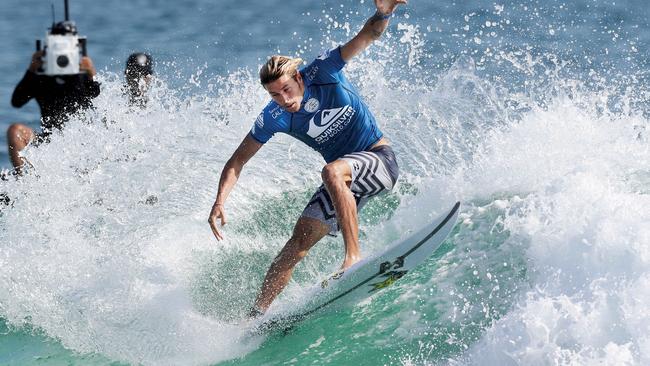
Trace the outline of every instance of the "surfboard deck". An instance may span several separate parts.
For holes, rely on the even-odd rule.
[[[442,244],[454,227],[459,213],[460,202],[456,202],[452,209],[405,239],[395,242],[382,252],[356,263],[347,269],[335,272],[309,290],[305,297],[309,299],[304,305],[291,312],[274,313],[267,313],[251,323],[252,331],[259,334],[279,330],[287,330],[295,324],[322,309],[336,305],[341,306],[362,301],[394,283],[429,257]]]

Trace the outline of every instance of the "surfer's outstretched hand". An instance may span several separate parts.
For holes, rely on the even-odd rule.
[[[223,240],[223,236],[220,232],[217,227],[217,221],[220,217],[221,221],[221,225],[223,226],[227,224],[224,208],[222,204],[215,202],[212,208],[209,219],[209,223],[213,233],[218,241]]]
[[[378,11],[382,14],[387,15],[392,13],[398,5],[407,3],[407,0],[375,0],[375,4],[376,6]]]

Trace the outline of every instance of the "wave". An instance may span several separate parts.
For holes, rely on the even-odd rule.
[[[249,129],[268,97],[250,70],[242,68],[223,77],[198,78],[203,91],[189,96],[159,79],[153,84],[146,109],[132,109],[123,95],[118,75],[101,73],[103,90],[93,109],[78,115],[48,144],[24,152],[32,167],[26,176],[2,185],[14,204],[0,213],[0,267],[0,314],[12,328],[33,327],[75,352],[105,355],[108,359],[141,364],[209,364],[234,359],[253,364],[265,356],[288,357],[307,349],[303,357],[329,363],[351,360],[413,364],[648,363],[648,317],[643,306],[649,295],[648,177],[647,108],[641,75],[573,77],[574,65],[552,55],[513,50],[494,53],[491,62],[462,55],[440,70],[422,61],[425,46],[415,26],[401,25],[404,37],[380,43],[374,52],[351,63],[347,69],[395,147],[403,174],[395,193],[376,200],[361,214],[363,251],[367,255],[419,227],[460,198],[464,204],[460,222],[442,250],[425,265],[375,299],[349,310],[312,319],[304,331],[351,341],[343,345],[307,337],[289,347],[280,340],[247,337],[238,322],[253,299],[267,266],[291,232],[292,224],[319,181],[320,157],[286,135],[275,138],[247,165],[227,205],[230,223],[224,229],[227,240],[217,244],[205,222],[215,195],[220,169]],[[343,257],[341,239],[327,238],[309,254],[275,307],[291,306],[313,282],[336,267]],[[362,350],[379,344],[388,348],[376,354]],[[393,55],[395,64],[384,62]]]

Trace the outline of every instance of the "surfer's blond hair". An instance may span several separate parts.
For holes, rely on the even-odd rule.
[[[277,55],[272,55],[269,59],[261,68],[259,73],[261,85],[265,85],[268,84],[278,79],[284,75],[288,75],[293,78],[298,74],[298,68],[304,61],[300,58],[292,58],[287,56]]]

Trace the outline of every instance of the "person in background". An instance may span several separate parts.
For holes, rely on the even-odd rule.
[[[138,52],[130,55],[127,60],[125,69],[126,87],[130,103],[137,106],[144,107],[148,100],[146,92],[154,74],[153,69],[153,60],[150,54]]]
[[[10,159],[15,171],[20,174],[25,162],[19,153],[30,143],[39,144],[48,141],[51,134],[55,129],[61,129],[71,114],[81,109],[89,108],[92,104],[92,100],[100,94],[100,84],[94,80],[96,70],[91,59],[85,55],[80,61],[80,73],[71,75],[49,75],[37,74],[43,64],[44,51],[38,51],[33,54],[31,62],[24,76],[14,90],[11,102],[15,108],[20,108],[32,99],[36,100],[40,108],[41,114],[40,124],[41,132],[37,133],[25,124],[19,123],[14,123],[7,129],[7,136]]]

